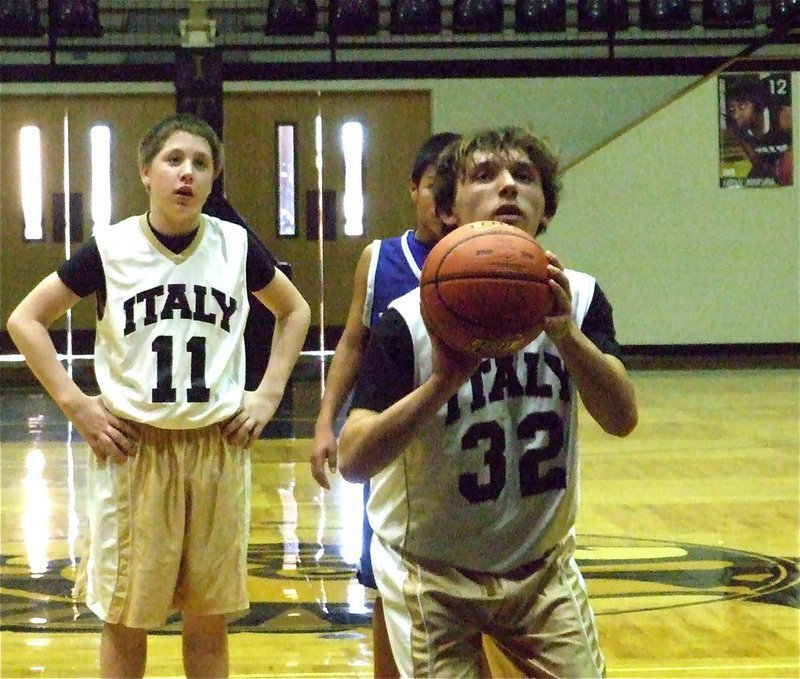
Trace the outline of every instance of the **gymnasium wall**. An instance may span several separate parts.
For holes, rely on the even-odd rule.
[[[718,172],[717,85],[714,77],[690,91],[569,169],[566,175],[564,200],[544,241],[572,267],[595,273],[613,303],[619,337],[624,344],[795,343],[800,339],[800,178],[796,165],[792,187],[745,189],[719,189]],[[798,131],[800,118],[800,73],[793,73],[793,129]]]
[[[342,325],[348,311],[353,275],[361,250],[373,239],[391,236],[413,224],[413,212],[408,194],[409,176],[418,145],[431,130],[430,92],[394,90],[379,92],[290,92],[227,93],[225,104],[225,192],[231,204],[278,259],[291,264],[293,280],[312,308],[312,323],[321,324],[318,241],[306,233],[308,206],[316,206],[316,193],[319,187],[315,146],[315,116],[322,115],[322,188],[333,195],[339,212],[332,221],[336,237],[324,240],[325,325]],[[0,176],[0,218],[3,247],[0,253],[0,312],[4,320],[29,289],[64,261],[65,244],[56,240],[52,205],[63,205],[65,116],[66,120],[70,192],[81,197],[84,205],[82,219],[73,213],[73,219],[83,227],[72,248],[89,237],[91,182],[89,132],[93,124],[106,123],[113,127],[113,147],[111,155],[112,223],[147,210],[147,197],[137,172],[136,147],[139,139],[154,121],[174,110],[174,96],[164,93],[143,91],[121,94],[89,92],[9,95],[0,100],[3,135],[0,147],[0,166],[10,169]],[[41,129],[44,240],[24,241],[21,236],[18,129],[32,123]],[[363,124],[369,141],[362,152],[365,236],[356,238],[344,235],[343,198],[345,179],[340,134],[343,123],[356,119]],[[277,219],[275,125],[294,124],[296,217],[297,233],[295,237],[277,237]],[[72,311],[72,327],[80,331],[94,328],[95,310],[93,297],[79,302]],[[82,332],[80,353],[91,350],[91,338]],[[53,324],[56,331],[66,328],[65,317]]]
[[[311,83],[227,83],[226,92],[348,91],[421,90],[431,94],[431,130],[469,130],[493,124],[529,123],[558,146],[569,166],[561,208],[544,240],[546,245],[561,255],[567,265],[596,274],[614,306],[620,340],[627,345],[650,345],[797,342],[800,338],[798,311],[798,231],[800,227],[800,181],[795,170],[795,186],[776,189],[723,190],[718,188],[716,77],[694,88],[696,77],[645,77],[413,80]],[[172,92],[170,84],[100,84],[69,85],[70,92]],[[349,296],[352,271],[332,267],[327,270],[326,287],[334,286],[337,295]],[[294,260],[316,256],[315,248],[293,249],[291,261],[301,270],[314,270],[307,262]],[[47,92],[48,85],[3,84],[3,93]],[[7,257],[2,275],[3,321],[9,312],[6,282],[13,277]],[[799,73],[793,74],[795,129],[798,123]],[[327,316],[328,325],[342,325],[345,313]],[[65,86],[49,85],[54,92]],[[3,241],[10,236],[4,225]]]

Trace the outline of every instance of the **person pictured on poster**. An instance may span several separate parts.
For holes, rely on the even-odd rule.
[[[725,75],[720,78],[720,121],[721,187],[738,187],[789,186],[793,181],[792,140],[791,80],[789,73]]]

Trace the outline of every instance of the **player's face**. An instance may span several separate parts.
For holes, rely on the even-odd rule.
[[[178,232],[195,228],[202,208],[212,188],[214,172],[211,148],[205,139],[184,131],[176,131],[166,141],[162,148],[149,165],[142,168],[140,172],[143,183],[149,190],[153,224],[158,228]]]
[[[737,128],[744,129],[751,127],[755,118],[755,107],[751,101],[732,100],[728,104],[728,116]]]
[[[476,151],[467,166],[463,177],[458,181],[453,209],[453,214],[458,225],[483,220],[496,220],[521,228],[534,236],[538,232],[540,224],[545,220],[545,200],[539,168],[522,151],[513,150],[506,152]]]
[[[429,167],[422,175],[418,185],[411,184],[410,197],[415,207],[416,223],[416,234],[419,239],[425,242],[431,242],[439,240],[442,235],[443,225],[436,213],[434,197],[432,190],[435,173],[434,167]]]

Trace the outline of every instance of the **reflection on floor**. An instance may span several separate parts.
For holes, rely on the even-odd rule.
[[[798,372],[790,370],[715,371],[634,373],[642,420],[634,436],[621,441],[603,435],[582,412],[582,498],[578,558],[590,588],[612,677],[787,677],[800,675],[798,537],[800,459],[798,455]],[[275,430],[257,444],[253,457],[253,508],[249,556],[251,612],[231,623],[232,673],[244,677],[371,677],[371,595],[354,578],[361,543],[361,488],[335,477],[331,492],[323,492],[312,479],[307,465],[310,426],[319,400],[320,377],[311,358],[299,370]],[[87,449],[46,395],[25,380],[5,380],[0,402],[0,440],[2,444],[0,576],[2,677],[80,677],[96,675],[99,621],[70,595],[84,514]],[[150,636],[148,676],[181,676],[177,618]]]

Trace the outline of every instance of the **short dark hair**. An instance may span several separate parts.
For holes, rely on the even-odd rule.
[[[552,218],[556,212],[562,187],[558,154],[544,138],[523,127],[510,126],[483,130],[450,144],[441,154],[437,163],[433,191],[436,209],[438,215],[448,215],[452,214],[457,182],[464,178],[468,164],[476,151],[506,152],[516,150],[523,152],[539,169],[545,201],[545,216]],[[546,224],[540,224],[537,234],[545,232]]]
[[[451,132],[440,132],[431,136],[422,144],[417,153],[413,166],[411,176],[411,180],[415,185],[419,185],[422,177],[426,170],[434,164],[438,158],[440,153],[451,143],[459,139],[461,135]]]
[[[149,165],[163,148],[168,138],[175,132],[182,131],[205,139],[208,143],[211,150],[214,173],[214,177],[218,176],[222,169],[224,160],[223,144],[209,123],[197,115],[190,113],[177,113],[168,116],[155,123],[140,140],[138,150],[138,162],[141,167]]]
[[[725,93],[726,102],[734,101],[745,102],[750,102],[758,109],[764,109],[767,105],[767,92],[763,81],[757,76],[741,76],[743,77],[733,78],[726,80]]]

